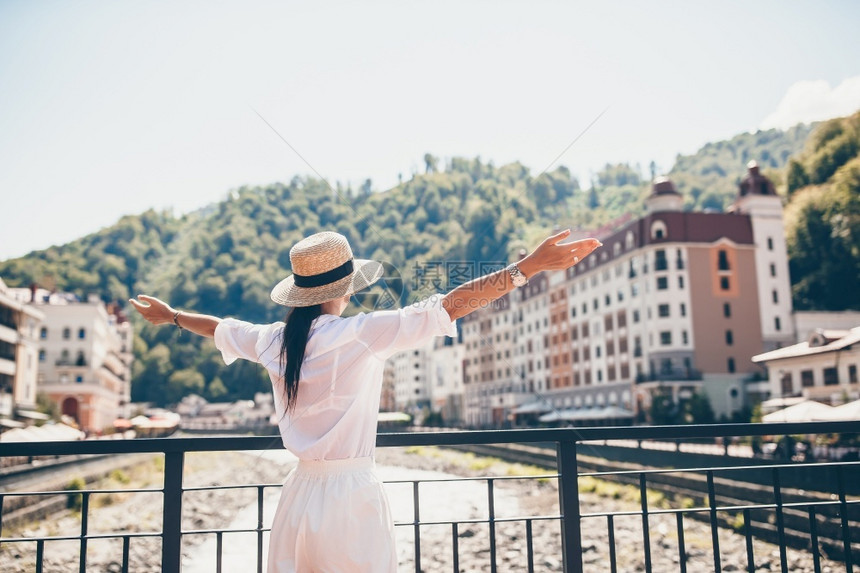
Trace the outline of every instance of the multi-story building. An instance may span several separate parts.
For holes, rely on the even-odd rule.
[[[39,330],[38,388],[59,406],[61,414],[73,418],[83,430],[97,432],[113,426],[114,419],[129,416],[133,332],[131,324],[118,308],[108,307],[93,295],[84,303],[69,293],[55,293],[34,289],[16,289],[16,298],[29,297],[29,306],[44,314],[44,321]]]
[[[415,415],[430,405],[430,383],[433,377],[433,342],[423,347],[402,351],[395,354],[389,360],[393,370],[394,401],[396,409]]]
[[[439,337],[434,340],[432,355],[432,368],[430,386],[430,407],[433,412],[441,414],[443,422],[458,425],[463,422],[463,377],[465,348],[460,338],[444,337]]]
[[[0,279],[0,426],[19,426],[15,419],[29,420],[35,417],[44,417],[32,412],[36,405],[38,360],[38,333],[44,316],[39,310],[21,303],[12,296],[4,283]]]
[[[390,374],[394,398],[394,408],[416,416],[423,411],[441,414],[445,423],[460,423],[462,419],[463,381],[463,360],[464,348],[459,338],[440,337],[430,341],[423,347],[400,352],[392,356],[386,363],[386,369]]]
[[[794,336],[787,259],[782,223],[782,202],[753,162],[728,213],[682,212],[682,197],[667,178],[657,180],[646,203],[646,215],[601,238],[604,247],[572,269],[537,276],[530,284],[463,319],[466,370],[465,422],[474,426],[500,426],[513,420],[532,421],[542,413],[563,414],[562,419],[596,421],[604,411],[607,417],[645,419],[654,394],[669,395],[676,404],[698,391],[706,392],[717,415],[734,413],[745,405],[745,381],[762,372],[751,359],[762,351],[792,343]]]

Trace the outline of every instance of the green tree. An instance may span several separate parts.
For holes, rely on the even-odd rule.
[[[715,422],[715,416],[708,396],[703,392],[695,392],[685,404],[685,418],[688,423],[699,424],[711,424]]]

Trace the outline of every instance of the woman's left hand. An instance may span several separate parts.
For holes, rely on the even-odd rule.
[[[154,325],[169,324],[173,323],[174,309],[160,299],[146,295],[137,295],[139,300],[133,299],[128,299],[132,305],[146,320]]]

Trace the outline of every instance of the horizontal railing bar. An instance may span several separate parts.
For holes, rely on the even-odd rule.
[[[199,535],[206,534],[229,533],[247,533],[270,532],[272,528],[268,527],[263,528],[222,529],[211,529],[189,530],[183,530],[180,535]]]
[[[784,464],[756,465],[728,466],[718,466],[679,468],[665,468],[646,470],[621,470],[590,472],[579,473],[578,477],[597,477],[610,475],[630,475],[651,474],[660,474],[686,472],[704,472],[711,471],[715,472],[752,470],[763,469],[771,470],[776,468],[781,469],[788,469],[845,466],[860,466],[860,461],[851,461],[839,462],[835,461],[833,462],[819,462]]]
[[[649,515],[658,514],[669,514],[686,513],[709,512],[712,508],[705,506],[706,507],[649,509]],[[807,508],[813,506],[838,506],[842,504],[838,499],[834,501],[806,501],[786,503],[781,504],[781,508]],[[714,507],[718,511],[735,511],[747,509],[777,509],[777,504],[752,504],[750,505],[736,505],[720,506]],[[623,512],[614,512],[582,513],[580,517],[597,517],[641,515],[642,511],[625,511]],[[860,505],[860,499],[847,501],[847,505]]]
[[[143,489],[106,489],[90,490],[86,489],[34,491],[26,491],[2,492],[3,497],[22,496],[35,496],[76,495],[85,493],[90,494],[134,493],[163,493],[163,489],[159,488],[155,489],[151,488]]]
[[[582,442],[588,440],[630,439],[637,440],[666,439],[690,439],[745,436],[860,433],[860,421],[721,424],[670,426],[634,426],[504,430],[406,433],[377,434],[377,445],[381,447],[395,447],[429,445],[453,445],[551,442]],[[0,445],[0,457],[49,455],[127,453],[159,453],[201,451],[246,451],[279,450],[283,448],[280,440],[269,436],[231,436],[227,437],[181,438],[152,438],[128,440],[91,440],[64,442],[11,442]]]
[[[205,491],[209,490],[230,489],[259,488],[279,488],[284,485],[281,483],[257,483],[253,484],[230,484],[226,485],[204,486],[183,487],[182,492]]]
[[[417,522],[411,521],[405,522],[397,521],[393,522],[395,526],[428,526],[462,524],[485,524],[490,523],[489,519],[477,518],[473,519],[442,521],[423,521]],[[272,529],[268,527],[264,528],[226,529],[214,529],[182,530],[181,535],[198,535],[224,533],[247,533],[268,532]],[[558,520],[562,519],[563,515],[540,515],[538,516],[522,516],[502,518],[494,518],[493,522],[523,522],[528,520],[539,521]],[[31,542],[39,538],[28,538]],[[80,537],[76,537],[72,539],[80,539]],[[45,538],[49,540],[54,540],[51,538]]]
[[[428,483],[455,482],[460,481],[485,481],[491,479],[495,481],[508,480],[541,479],[556,479],[560,477],[560,474],[538,474],[540,475],[528,476],[475,476],[463,477],[441,478],[431,478],[415,480],[387,480],[383,482],[386,484],[399,484]]]
[[[463,524],[484,524],[504,522],[518,522],[531,520],[535,521],[554,520],[559,520],[564,517],[561,515],[549,515],[545,516],[526,516],[506,518],[493,518],[492,522],[489,518],[480,518],[460,520],[440,521],[424,521],[416,522],[412,521],[406,522],[394,522],[395,526],[418,526]]]
[[[30,537],[24,538],[0,538],[0,543],[15,543],[41,541],[68,541],[73,540],[78,541],[82,539],[121,539],[125,537],[162,537],[164,532],[114,532],[116,533],[98,534],[88,534],[84,536],[79,535],[69,536]]]

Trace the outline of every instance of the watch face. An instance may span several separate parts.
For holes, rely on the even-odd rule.
[[[511,277],[513,285],[516,287],[524,286],[527,282],[527,278],[522,273],[516,265],[512,265],[507,268]]]

